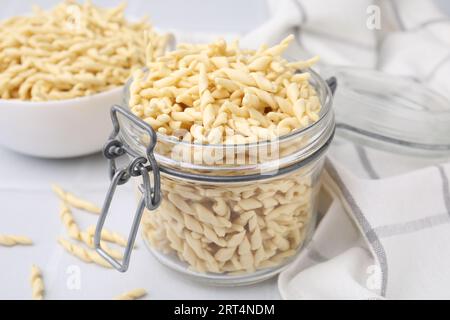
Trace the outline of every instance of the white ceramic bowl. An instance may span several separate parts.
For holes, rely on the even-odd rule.
[[[110,111],[112,105],[121,103],[123,87],[119,87],[112,90],[90,96],[67,100],[43,102],[30,102],[14,100],[0,100],[0,145],[23,154],[46,158],[68,158],[82,156],[95,153],[101,150],[112,130]]]

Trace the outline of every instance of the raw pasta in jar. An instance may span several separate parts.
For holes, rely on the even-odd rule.
[[[154,152],[161,170],[162,203],[156,211],[146,212],[143,217],[143,235],[160,261],[180,271],[221,284],[226,284],[232,276],[234,283],[251,283],[273,276],[298,254],[315,228],[317,199],[325,152],[334,134],[334,117],[331,108],[331,91],[325,82],[310,67],[319,59],[291,62],[281,57],[294,38],[290,36],[274,47],[262,46],[257,50],[242,49],[237,42],[230,44],[222,40],[203,45],[180,44],[175,51],[164,54],[148,66],[148,71],[137,71],[128,87],[127,102],[132,113],[157,131],[158,142]],[[139,147],[148,146],[149,140],[131,127],[125,141],[136,140]]]

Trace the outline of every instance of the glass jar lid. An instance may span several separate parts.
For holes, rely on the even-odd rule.
[[[337,134],[353,141],[373,147],[397,153],[402,153],[434,157],[450,155],[450,101],[446,98],[410,78],[395,76],[380,72],[362,68],[340,67],[327,67],[320,70],[323,77],[333,76],[338,79],[339,86],[334,101],[336,118]]]

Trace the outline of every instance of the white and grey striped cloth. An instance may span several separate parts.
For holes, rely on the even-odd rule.
[[[449,191],[450,165],[449,161],[397,155],[354,144],[338,138],[334,142],[327,161],[320,211],[326,212],[311,243],[295,263],[279,277],[279,286],[282,297],[286,299],[411,299],[450,298],[450,209],[450,195]],[[337,2],[330,0],[268,1],[274,17],[260,28],[244,38],[246,43],[255,45],[264,41],[275,42],[294,30],[298,33],[298,47],[290,53],[298,56],[320,54],[324,63],[366,67],[394,74],[409,76],[450,98],[450,20],[435,7],[433,1],[411,0],[384,0],[376,1],[346,0]],[[380,24],[378,30],[376,18]]]

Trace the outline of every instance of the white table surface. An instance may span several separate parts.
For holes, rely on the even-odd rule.
[[[77,159],[59,161],[30,158],[0,148],[0,233],[9,234],[22,234],[30,237],[36,242],[33,247],[0,248],[0,299],[28,299],[32,296],[29,281],[31,265],[36,264],[42,267],[48,299],[109,299],[131,289],[143,287],[148,290],[150,299],[280,299],[276,284],[276,279],[254,286],[235,288],[216,288],[197,283],[183,277],[161,265],[154,259],[144,246],[141,239],[138,240],[138,248],[133,255],[129,272],[124,274],[83,263],[67,254],[57,243],[57,238],[65,233],[58,216],[58,199],[50,192],[50,183],[55,182],[76,193],[99,204],[102,202],[108,184],[107,164],[100,154]],[[246,32],[264,21],[267,15],[264,0],[230,1],[175,0],[155,1],[136,1],[130,0],[130,11],[146,9],[155,25],[164,29],[174,28],[186,31],[233,32]],[[108,228],[126,234],[135,201],[130,188],[119,190],[119,200],[113,203],[115,213],[108,223]],[[0,0],[0,18],[28,11],[32,1],[19,1]],[[96,223],[97,217],[75,210],[75,217],[82,228]],[[59,1],[34,1],[45,8]],[[74,289],[72,280],[79,278],[81,287]],[[102,5],[118,1],[93,1]]]

